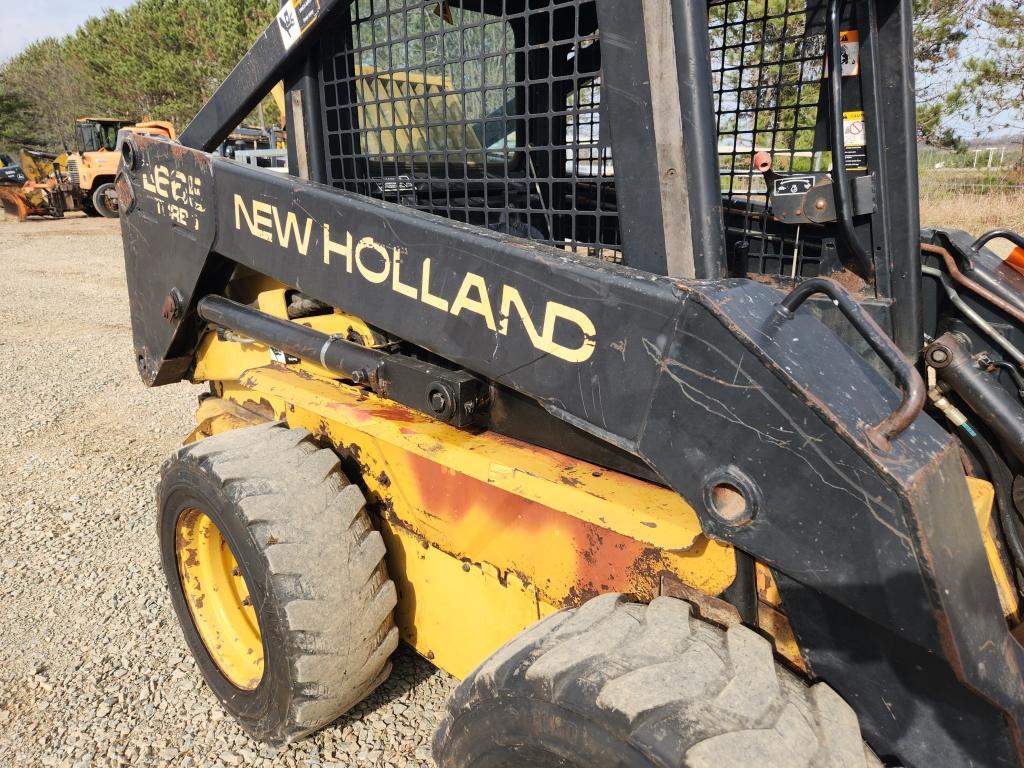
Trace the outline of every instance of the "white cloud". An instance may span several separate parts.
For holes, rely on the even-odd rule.
[[[48,37],[58,37],[72,32],[89,17],[101,15],[108,9],[121,10],[133,4],[134,0],[36,0],[30,3],[23,0],[0,0],[0,63],[16,55],[34,41]]]

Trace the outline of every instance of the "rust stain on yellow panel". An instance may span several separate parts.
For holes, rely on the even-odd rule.
[[[803,672],[807,672],[807,667],[789,621],[783,609],[781,594],[769,568],[761,563],[756,563],[755,568],[756,585],[758,596],[757,615],[759,628],[771,638],[776,654],[787,661],[795,668]]]
[[[285,418],[291,426],[305,427],[334,445],[348,461],[348,469],[358,468],[388,545],[388,566],[401,591],[397,619],[404,639],[444,669],[460,677],[541,615],[604,592],[621,591],[645,601],[657,596],[662,576],[669,573],[691,587],[712,595],[720,594],[736,577],[733,548],[704,537],[695,511],[673,491],[490,432],[459,430],[360,389],[277,364],[257,367],[219,385],[223,395],[268,418]]]

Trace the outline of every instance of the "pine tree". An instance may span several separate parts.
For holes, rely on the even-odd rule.
[[[957,111],[964,119],[980,121],[984,133],[1012,130],[1021,133],[1022,154],[1024,154],[1024,0],[989,0],[980,8],[980,18],[975,32],[978,43],[971,48],[974,52],[961,63],[968,76],[953,89],[947,99],[948,109]]]

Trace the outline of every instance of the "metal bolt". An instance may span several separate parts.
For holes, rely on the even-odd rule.
[[[237,567],[232,570],[232,576],[237,577],[241,576],[240,568]]]
[[[434,390],[430,395],[430,403],[432,408],[439,413],[445,410],[447,404],[444,393],[438,390]]]
[[[251,606],[252,602],[250,597],[245,597],[240,603],[244,606]]]
[[[168,295],[164,299],[161,310],[162,317],[168,321],[173,321],[181,317],[185,300],[183,295],[180,290],[176,288],[172,288]]]
[[[930,363],[936,366],[942,366],[949,362],[950,358],[950,353],[947,348],[940,346],[936,346],[929,350],[928,355]]]
[[[815,201],[814,205],[815,209],[821,211],[825,209],[827,204],[824,199],[819,198],[819,199]]]

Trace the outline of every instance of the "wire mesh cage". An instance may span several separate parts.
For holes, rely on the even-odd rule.
[[[458,2],[411,0],[353,0],[347,32],[330,40],[321,80],[330,182],[336,186],[469,223],[590,255],[617,260],[620,250],[611,150],[600,131],[601,60],[594,0],[552,0],[546,4],[521,0],[465,0]]]
[[[813,236],[812,227],[800,233],[775,225],[765,210],[768,202],[765,176],[754,168],[753,159],[758,152],[770,152],[775,172],[823,172],[831,166],[821,128],[826,108],[822,100],[826,42],[823,28],[816,20],[816,4],[807,0],[713,0],[709,4],[709,32],[713,93],[717,124],[719,171],[725,204],[728,240],[745,244],[746,271],[794,278],[816,276],[831,245]]]
[[[601,44],[594,0],[353,0],[342,31],[327,38],[321,80],[330,182],[336,186],[475,225],[613,261],[621,260],[614,162],[607,130],[602,133]],[[818,274],[824,246],[776,228],[765,214],[766,194],[763,176],[752,168],[752,156],[760,150],[771,151],[777,171],[827,170],[830,153],[821,150],[820,122],[825,41],[820,24],[812,23],[814,0],[711,0],[708,5],[710,53],[722,191],[726,202],[726,227],[734,242],[758,235],[749,271],[795,277]]]
[[[827,167],[827,153],[816,147],[817,130],[825,56],[825,35],[808,26],[807,0],[720,0],[709,5],[709,33],[723,194],[734,199],[764,198],[765,189],[761,175],[752,168],[751,157],[760,150],[772,153],[776,171],[813,171]]]

